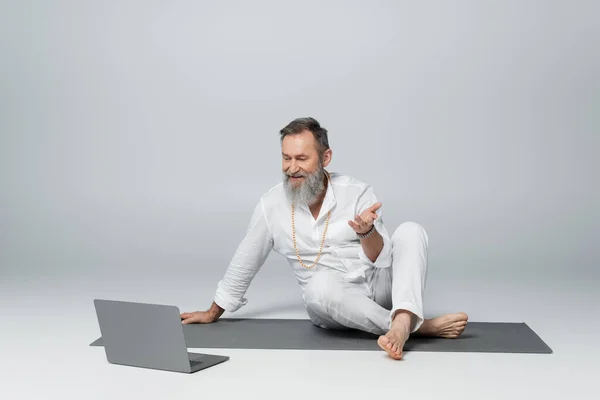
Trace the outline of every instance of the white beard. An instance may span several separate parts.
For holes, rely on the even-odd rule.
[[[293,184],[290,177],[284,171],[283,176],[283,180],[285,193],[289,201],[293,204],[300,204],[311,205],[314,203],[325,188],[324,181],[324,170],[322,167],[312,174],[299,173],[298,175],[301,175],[305,177],[303,181],[297,185]]]

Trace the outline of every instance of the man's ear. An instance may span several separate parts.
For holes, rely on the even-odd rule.
[[[328,149],[324,152],[323,157],[323,166],[324,168],[328,166],[330,164],[332,157],[332,150],[330,149]]]

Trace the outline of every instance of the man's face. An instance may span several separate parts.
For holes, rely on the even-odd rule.
[[[313,134],[309,131],[305,131],[299,134],[288,135],[283,139],[282,146],[282,162],[284,185],[289,199],[294,203],[300,203],[311,204],[318,196],[324,188],[324,183],[323,179],[324,175],[323,165],[320,161]]]
[[[320,168],[319,161],[319,155],[315,145],[315,140],[313,134],[307,130],[299,134],[289,135],[284,138],[282,144],[282,165],[284,173],[292,177],[290,181],[295,188],[304,183],[307,175],[314,173]]]

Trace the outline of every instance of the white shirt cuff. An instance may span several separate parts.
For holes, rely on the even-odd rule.
[[[239,301],[226,292],[222,287],[222,281],[220,281],[214,298],[214,302],[226,311],[230,312],[234,312],[242,307],[247,304],[247,299],[242,297]]]

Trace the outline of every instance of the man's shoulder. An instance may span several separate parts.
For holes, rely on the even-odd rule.
[[[263,204],[272,205],[276,204],[281,202],[281,201],[285,195],[283,184],[283,182],[279,182],[281,183],[276,184],[268,189],[260,195],[260,200]]]
[[[330,172],[331,181],[333,185],[346,186],[353,186],[360,190],[366,190],[371,185],[365,181],[359,179],[355,177],[345,174],[337,172]]]

